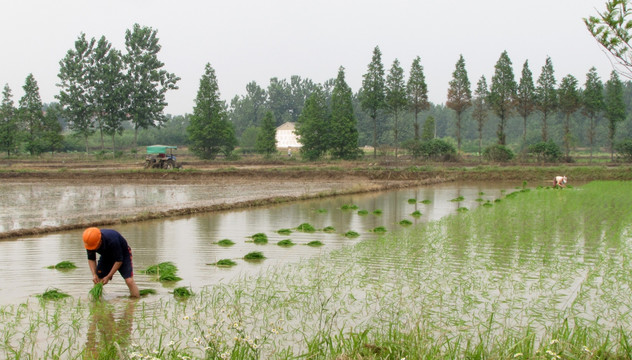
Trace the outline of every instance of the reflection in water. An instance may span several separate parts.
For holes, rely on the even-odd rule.
[[[120,348],[125,348],[129,346],[133,325],[134,312],[138,299],[128,299],[120,315],[115,313],[115,305],[104,301],[96,301],[91,304],[90,313],[90,322],[87,332],[85,350],[85,359],[97,359],[100,355],[107,354],[113,356],[117,354]]]

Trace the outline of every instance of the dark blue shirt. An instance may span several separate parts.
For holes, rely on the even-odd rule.
[[[101,235],[101,244],[99,248],[95,250],[87,250],[87,255],[89,260],[96,260],[96,253],[100,253],[101,258],[113,261],[114,262],[121,262],[126,258],[130,258],[130,253],[128,244],[125,238],[117,231],[109,229],[100,229]]]

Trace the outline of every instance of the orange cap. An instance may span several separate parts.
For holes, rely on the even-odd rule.
[[[101,230],[95,227],[91,227],[86,229],[83,233],[83,237],[84,247],[88,250],[94,250],[98,249],[101,243]]]

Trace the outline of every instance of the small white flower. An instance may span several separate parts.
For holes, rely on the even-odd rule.
[[[523,355],[523,353],[515,353],[513,357],[515,358],[522,357]]]

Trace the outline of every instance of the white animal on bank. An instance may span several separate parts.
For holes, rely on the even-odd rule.
[[[565,176],[556,176],[554,179],[554,187],[558,186],[563,187],[565,187],[567,182],[567,177]]]

